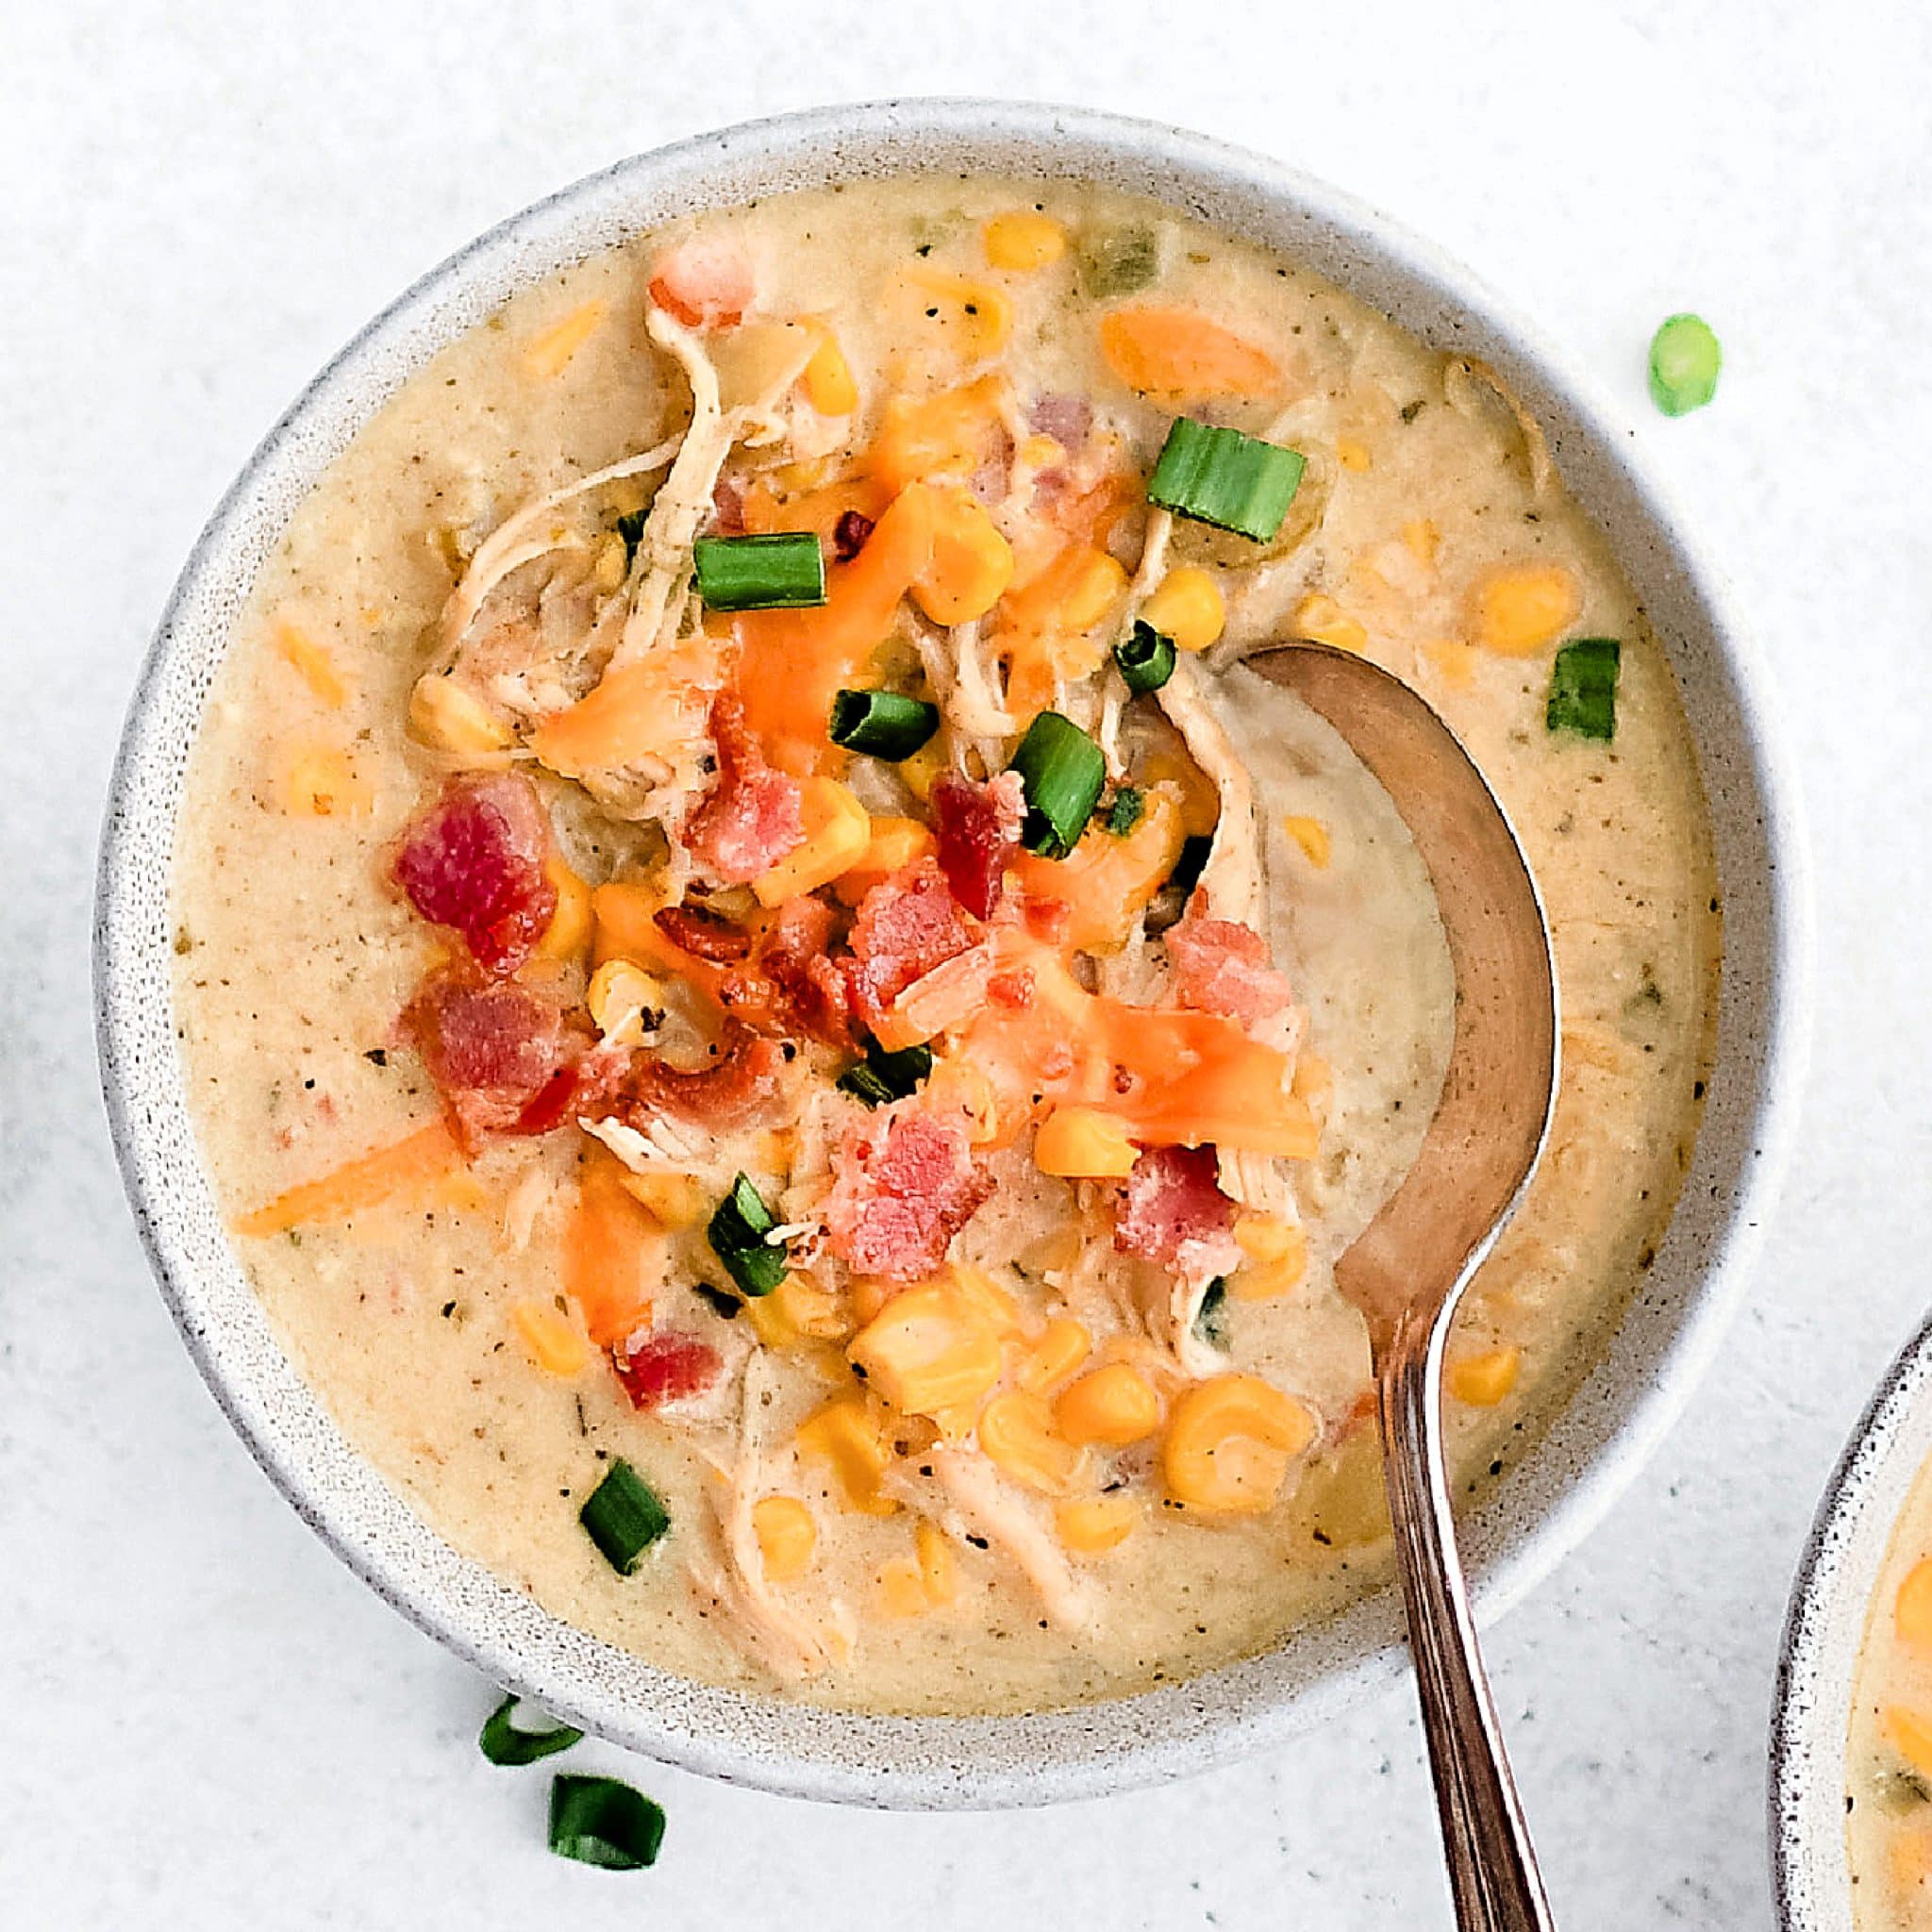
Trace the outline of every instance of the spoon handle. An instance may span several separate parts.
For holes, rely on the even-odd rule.
[[[1386,1479],[1425,1737],[1427,1740],[1452,1892],[1460,1932],[1552,1932],[1552,1919],[1507,1761],[1481,1659],[1457,1551],[1441,1444],[1441,1353],[1448,1324],[1443,1318],[1429,1325],[1404,1324],[1381,1369],[1379,1393]]]

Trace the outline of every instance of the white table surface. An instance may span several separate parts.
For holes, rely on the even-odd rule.
[[[1739,583],[1783,694],[1813,819],[1823,974],[1805,1145],[1728,1356],[1608,1524],[1495,1634],[1489,1653],[1557,1906],[1571,1928],[1764,1924],[1763,1745],[1774,1648],[1790,1573],[1824,1478],[1868,1390],[1922,1311],[1932,1033],[1924,837],[1932,807],[1932,527],[1921,484],[1932,436],[1924,367],[1932,27],[1912,8],[1658,0],[1624,7],[1241,4],[722,5],[204,5],[76,0],[11,9],[0,33],[0,573],[7,720],[0,758],[0,1921],[10,1927],[365,1928],[641,1923],[666,1926],[1409,1928],[1448,1923],[1415,1722],[1406,1687],[1272,1757],[1164,1790],[1033,1815],[894,1818],[735,1792],[587,1746],[583,1761],[629,1773],[668,1806],[671,1831],[658,1870],[625,1878],[562,1864],[542,1850],[543,1774],[491,1771],[473,1744],[491,1690],[349,1578],[259,1476],[203,1391],[146,1276],[112,1167],[94,1080],[86,962],[93,847],[108,763],[139,656],[193,534],[248,450],[313,369],[403,284],[487,224],[586,171],[669,138],[795,105],[899,93],[982,91],[1085,102],[1195,125],[1324,172],[1457,251],[1607,381]],[[1655,320],[1688,306],[1715,321],[1730,360],[1718,406],[1674,425],[1650,411],[1640,371]]]

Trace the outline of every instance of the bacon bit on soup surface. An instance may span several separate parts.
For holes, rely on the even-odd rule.
[[[1564,1137],[1494,1279],[1528,1273],[1534,1292],[1475,1297],[1467,1354],[1509,1363],[1463,1449],[1492,1460],[1592,1295],[1610,1294],[1676,1185],[1708,1005],[1713,902],[1693,764],[1661,657],[1522,417],[1477,363],[1447,363],[1292,264],[1097,188],[931,179],[713,213],[579,264],[440,358],[345,456],[259,615],[260,697],[211,708],[185,876],[180,994],[217,1168],[241,1203],[250,1264],[346,1417],[376,1415],[410,1489],[594,1633],[720,1682],[834,1680],[815,1697],[903,1709],[1042,1707],[1251,1655],[1351,1588],[1375,1521],[1362,1325],[1333,1289],[1333,1258],[1398,1181],[1427,1129],[1453,1030],[1450,970],[1424,873],[1385,796],[1315,720],[1274,703],[1239,658],[1297,636],[1364,649],[1442,704],[1519,817],[1557,917],[1591,935],[1584,981],[1567,986]],[[373,811],[326,819],[251,808],[324,724],[353,747]],[[293,679],[274,640],[298,614],[340,678]],[[378,1255],[418,1291],[358,1297]],[[1307,824],[1344,827],[1316,867],[1291,841]],[[225,913],[229,864],[248,871],[247,912]]]

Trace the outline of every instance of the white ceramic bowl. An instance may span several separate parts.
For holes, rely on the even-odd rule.
[[[1716,1345],[1722,1318],[1736,1299],[1769,1180],[1787,1139],[1805,1015],[1805,919],[1792,798],[1770,740],[1761,671],[1709,569],[1694,556],[1679,516],[1633,461],[1629,429],[1464,270],[1360,205],[1290,168],[1168,127],[1079,111],[987,102],[920,101],[817,111],[710,135],[615,165],[491,230],[410,289],[331,362],[270,434],[215,512],[174,593],[135,694],[105,827],[96,941],[100,1049],[108,1104],[132,1204],[162,1289],[209,1387],[269,1474],[335,1551],[390,1602],[484,1671],[602,1736],[708,1774],[813,1797],[904,1807],[988,1806],[1070,1798],[1167,1778],[1277,1742],[1396,1670],[1399,1621],[1387,1595],[1294,1636],[1275,1652],[1142,1695],[1067,1711],[990,1720],[860,1718],[710,1689],[669,1676],[562,1624],[435,1537],[347,1442],[283,1355],[227,1243],[193,1137],[173,1031],[167,888],[187,755],[238,609],[298,501],[372,413],[423,361],[531,281],[675,214],[806,186],[921,170],[1076,177],[1150,195],[1299,258],[1437,345],[1487,358],[1541,421],[1567,482],[1606,527],[1677,669],[1703,765],[1725,902],[1727,944],[1718,1058],[1694,1165],[1670,1232],[1604,1357],[1561,1417],[1466,1531],[1480,1608],[1491,1618],[1523,1595],[1591,1525],[1663,1432]]]
[[[1845,1822],[1848,1738],[1856,1668],[1876,1580],[1916,1475],[1932,1455],[1932,1321],[1928,1321],[1892,1363],[1848,1443],[1825,1491],[1794,1585],[1778,1664],[1770,1755],[1770,1794],[1774,1880],[1781,1927],[1787,1932],[1852,1932],[1852,1890]]]

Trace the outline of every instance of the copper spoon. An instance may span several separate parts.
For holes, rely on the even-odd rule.
[[[1548,1932],[1552,1922],[1484,1674],[1457,1544],[1442,1447],[1443,1349],[1462,1293],[1525,1193],[1546,1141],[1558,1083],[1557,996],[1550,934],[1538,889],[1505,810],[1447,724],[1413,689],[1364,658],[1323,645],[1290,645],[1248,658],[1248,667],[1298,696],[1339,732],[1392,799],[1433,883],[1456,978],[1455,1035],[1441,1098],[1414,1166],[1336,1267],[1338,1288],[1366,1316],[1375,1370],[1387,1493],[1454,1902],[1462,1932]]]

